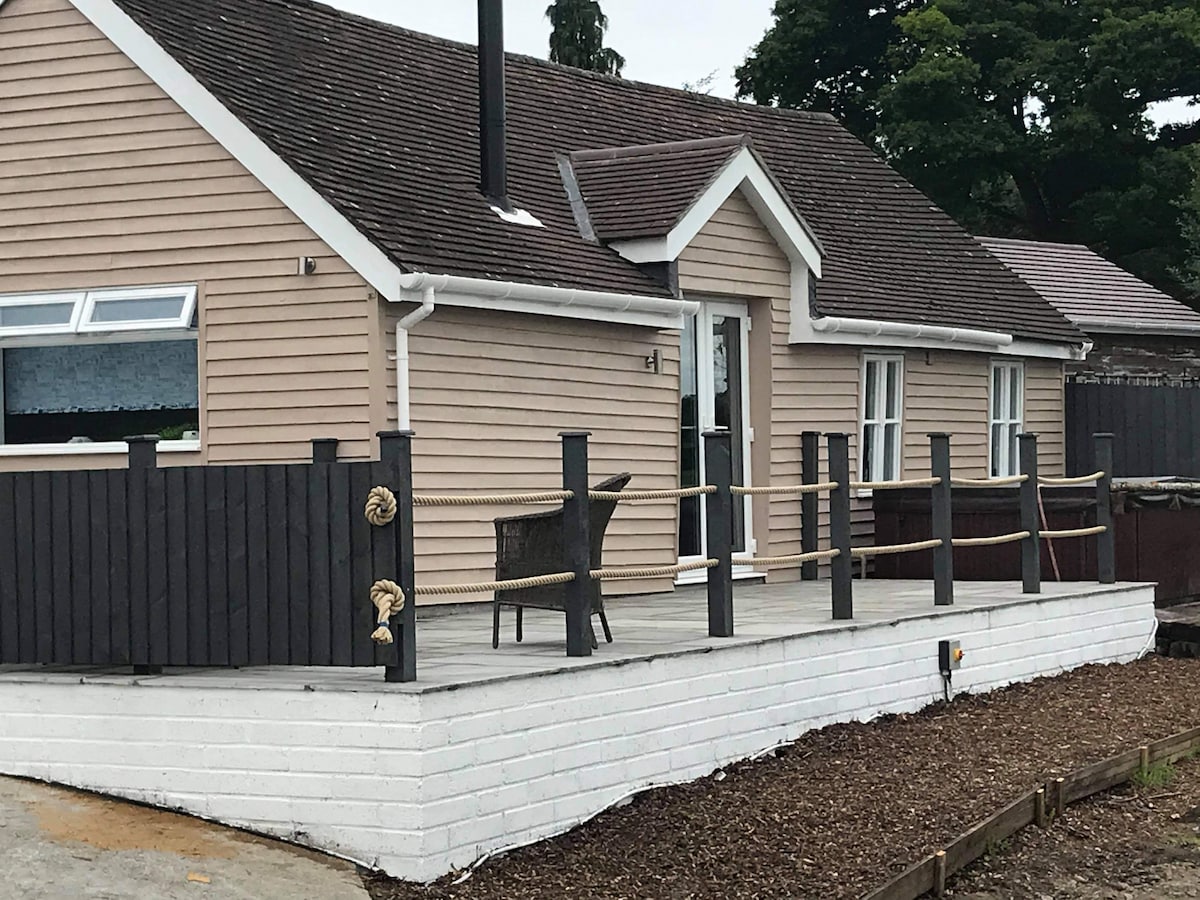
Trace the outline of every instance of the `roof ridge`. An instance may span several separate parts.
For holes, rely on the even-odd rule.
[[[1086,250],[1099,256],[1104,257],[1085,244],[1080,243],[1049,241],[1030,238],[1022,238],[976,235],[976,240],[983,242],[995,241],[994,242],[1017,245],[1052,247],[1081,249]]]
[[[574,162],[587,162],[603,160],[611,160],[653,155],[670,151],[686,152],[695,150],[728,148],[732,149],[748,146],[752,143],[750,134],[743,133],[695,139],[613,147],[575,151],[569,154]]]

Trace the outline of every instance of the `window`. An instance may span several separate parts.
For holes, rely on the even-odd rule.
[[[1023,429],[1023,364],[1019,362],[993,362],[991,369],[990,396],[990,465],[992,477],[1007,477],[1019,474],[1020,463],[1017,437]]]
[[[0,445],[38,445],[104,443],[118,441],[131,434],[158,434],[165,441],[193,438],[199,422],[198,350],[193,320],[196,314],[197,290],[193,285],[0,297]]]
[[[899,356],[867,356],[864,361],[863,417],[862,440],[862,481],[882,481],[898,479],[900,475],[901,449],[901,423],[903,403],[903,358]]]
[[[153,330],[190,327],[195,313],[197,293],[195,286],[183,287],[166,287],[35,295],[0,296],[0,337],[24,335]]]

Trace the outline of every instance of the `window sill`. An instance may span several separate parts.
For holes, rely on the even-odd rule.
[[[117,454],[124,455],[128,453],[128,444],[123,441],[110,442],[81,443],[71,444],[22,444],[0,445],[0,457],[21,456],[60,456]],[[173,440],[160,442],[156,445],[158,453],[176,453],[199,452],[201,448],[200,440]]]

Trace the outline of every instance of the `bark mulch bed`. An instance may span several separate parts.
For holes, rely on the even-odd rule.
[[[1050,778],[1127,749],[1131,742],[1157,739],[1200,724],[1200,661],[1153,657],[1125,666],[1093,666],[984,695],[960,697],[913,715],[887,717],[870,724],[835,725],[806,735],[775,757],[729,766],[721,776],[648,792],[566,834],[489,861],[461,886],[451,886],[452,876],[427,887],[372,876],[368,885],[374,900],[409,900],[413,898],[547,898],[853,898],[881,884],[1028,789]]]
[[[1128,785],[1069,808],[1066,815],[1047,830],[1025,829],[950,881],[947,896],[962,900],[1178,900],[1200,897],[1200,760],[1190,759],[1151,773],[1161,776],[1152,783]]]

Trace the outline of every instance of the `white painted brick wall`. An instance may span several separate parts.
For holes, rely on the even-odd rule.
[[[115,678],[84,684],[63,675],[31,680],[0,678],[0,770],[149,802],[299,841],[415,879],[431,879],[493,850],[538,839],[572,826],[636,789],[691,779],[823,725],[916,710],[942,696],[935,651],[938,638],[960,639],[968,656],[953,685],[956,691],[982,691],[1091,662],[1128,661],[1146,650],[1154,627],[1153,588],[1137,588],[974,611],[964,608],[889,625],[832,627],[816,633],[543,676],[423,692],[307,690],[263,680],[243,689]]]

